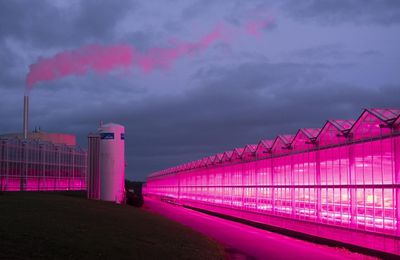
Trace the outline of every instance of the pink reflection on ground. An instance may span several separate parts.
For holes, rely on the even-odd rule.
[[[252,227],[212,216],[177,206],[168,204],[152,199],[146,197],[145,205],[145,209],[162,215],[191,228],[205,235],[210,237],[223,245],[229,257],[233,259],[366,259],[366,256],[349,252],[350,251],[315,244],[274,233]]]

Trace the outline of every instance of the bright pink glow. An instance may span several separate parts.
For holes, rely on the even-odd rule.
[[[178,207],[146,197],[145,206],[145,210],[159,214],[178,222],[217,241],[223,246],[236,249],[232,254],[228,253],[227,259],[364,259],[365,255],[354,254],[342,249],[338,249],[320,245],[316,246],[312,243],[270,232],[257,228],[223,219],[205,214],[182,207]]]
[[[7,140],[0,140],[0,191],[46,191],[69,190],[86,190],[86,152],[76,147],[60,145],[44,142],[38,142],[34,140],[24,141],[17,139],[11,139]]]
[[[378,234],[386,234],[400,238],[400,131],[398,126],[391,123],[400,118],[400,110],[392,110],[393,116],[389,119],[382,119],[369,110],[365,110],[357,121],[331,120],[321,129],[307,129],[299,130],[296,136],[284,135],[278,136],[273,143],[269,141],[261,141],[253,153],[253,159],[249,155],[240,157],[240,150],[236,149],[232,152],[225,152],[221,164],[208,163],[204,158],[203,163],[193,168],[177,167],[152,174],[148,177],[145,194],[169,199],[185,205],[194,205],[201,208],[212,207],[214,211],[230,215],[236,212],[239,216],[244,212],[262,214],[268,216],[283,217],[292,221],[301,220],[311,223],[318,223],[330,228],[338,226],[351,231],[360,230]],[[351,241],[351,236],[341,238],[336,235],[336,240]],[[395,253],[400,254],[398,247]]]
[[[100,74],[105,74],[116,69],[120,69],[139,68],[142,72],[147,73],[151,72],[156,69],[168,69],[179,59],[185,56],[198,54],[207,49],[216,42],[229,40],[233,31],[227,25],[219,24],[212,30],[201,37],[197,41],[189,42],[179,41],[175,39],[169,39],[170,46],[166,47],[151,48],[143,53],[139,52],[134,46],[123,44],[112,45],[108,46],[95,44],[87,45],[77,49],[60,52],[49,58],[41,58],[34,64],[30,65],[30,70],[26,78],[27,90],[29,91],[33,86],[39,82],[54,80],[73,75],[77,76],[84,75],[90,71],[93,71]],[[259,36],[261,29],[271,25],[272,18],[265,20],[249,21],[245,27],[245,31],[252,35]]]

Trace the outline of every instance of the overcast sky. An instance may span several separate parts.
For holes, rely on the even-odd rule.
[[[30,127],[39,126],[45,131],[75,133],[82,147],[87,147],[87,134],[98,127],[99,121],[120,123],[126,127],[127,179],[144,180],[151,172],[266,139],[273,139],[278,134],[290,134],[303,127],[321,127],[327,119],[349,119],[357,117],[366,107],[400,107],[400,0],[292,0],[276,1],[236,0],[94,1],[36,1],[0,0],[0,133],[21,131],[22,125],[22,104],[26,77],[30,65],[37,62],[39,57],[47,58],[66,50],[73,50],[89,44],[111,45],[116,44],[129,44],[144,53],[150,49],[165,46],[169,40],[194,41],[221,23],[234,28],[240,28],[255,15],[273,17],[273,22],[256,37],[240,33],[228,41],[215,42],[202,52],[180,58],[172,66],[147,73],[135,69],[125,73],[114,72],[100,75],[94,72],[36,84],[31,92]]]

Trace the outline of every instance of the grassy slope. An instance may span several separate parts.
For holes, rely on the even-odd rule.
[[[224,251],[214,242],[177,223],[130,206],[118,205],[111,203],[87,200],[75,194],[67,193],[4,193],[0,198],[0,259],[140,259],[221,259]]]

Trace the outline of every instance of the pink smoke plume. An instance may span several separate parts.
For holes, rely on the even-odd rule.
[[[197,42],[193,43],[177,42],[179,41],[174,40],[174,47],[158,48],[150,48],[147,52],[142,54],[138,53],[133,65],[137,66],[145,72],[150,72],[156,68],[169,68],[171,64],[181,57],[186,55],[195,54],[199,52],[208,48],[211,44],[224,38],[224,28],[221,26],[217,26],[214,30],[200,38]]]
[[[89,70],[93,70],[98,73],[102,74],[107,73],[112,70],[119,67],[130,67],[133,59],[133,52],[131,46],[125,45],[120,45],[104,46],[92,44],[84,46],[79,49],[70,51],[65,51],[57,54],[51,58],[39,59],[37,63],[30,65],[30,70],[26,79],[28,90],[32,88],[33,85],[41,81],[48,81],[57,79],[72,75],[85,75]]]
[[[84,46],[78,49],[61,52],[49,58],[41,58],[34,64],[30,65],[30,69],[26,79],[27,91],[31,90],[36,83],[40,82],[54,80],[73,75],[83,75],[91,71],[101,74],[105,74],[116,69],[128,69],[134,67],[138,67],[145,73],[151,72],[155,69],[169,68],[174,62],[184,56],[197,54],[206,49],[215,42],[226,40],[231,37],[228,28],[223,25],[218,25],[213,30],[194,42],[181,42],[174,40],[171,47],[157,48],[150,48],[146,52],[142,53],[136,50],[134,46],[122,44],[106,46],[93,44]],[[261,34],[260,30],[270,25],[273,19],[269,18],[265,20],[249,21],[245,26],[244,30],[249,34],[257,37]]]
[[[273,17],[268,17],[270,18],[259,20],[253,20],[246,23],[245,28],[246,33],[250,35],[254,36],[258,38],[262,35],[262,30],[270,26],[273,22]]]

